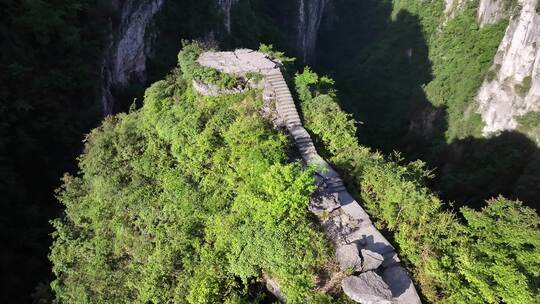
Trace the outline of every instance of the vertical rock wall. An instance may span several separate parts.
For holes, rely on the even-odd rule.
[[[314,57],[318,34],[324,12],[329,0],[298,0],[297,39],[296,47],[306,62],[310,62]]]
[[[502,130],[512,130],[517,128],[516,118],[530,111],[540,111],[540,16],[536,11],[536,0],[518,0],[522,8],[520,14],[512,18],[497,53],[492,67],[478,94],[479,111],[485,124],[483,131],[485,135]]]
[[[118,26],[111,38],[111,42],[105,54],[101,68],[101,103],[104,115],[109,115],[113,112],[114,101],[111,90],[116,86],[126,85],[133,80],[140,82],[144,82],[146,69],[146,60],[152,50],[151,45],[152,38],[148,31],[155,15],[163,6],[164,0],[125,0],[120,2],[114,2],[119,11],[119,21]]]
[[[238,0],[217,0],[217,4],[223,16],[223,23],[227,33],[231,33],[231,10],[233,6]]]
[[[481,26],[488,24],[493,24],[501,20],[507,16],[505,5],[505,1],[501,0],[480,0],[478,11],[478,20]]]

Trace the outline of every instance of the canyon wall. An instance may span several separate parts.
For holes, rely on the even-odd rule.
[[[152,35],[149,29],[157,12],[163,7],[164,0],[127,0],[114,3],[119,12],[118,25],[110,37],[110,43],[106,51],[101,68],[101,92],[100,97],[104,116],[112,114],[113,110],[114,102],[112,91],[115,87],[128,85],[132,81],[144,83],[146,76],[146,60],[152,51]]]
[[[485,124],[483,131],[485,135],[504,130],[515,130],[518,126],[516,118],[528,112],[540,110],[540,16],[536,9],[536,0],[518,0],[522,10],[511,19],[502,42],[499,47],[492,67],[478,94],[479,111]],[[479,12],[479,16],[485,16]]]
[[[315,51],[319,30],[325,9],[331,0],[298,0],[297,34],[297,39],[296,46],[297,50],[301,55],[305,62],[311,62],[315,54]]]

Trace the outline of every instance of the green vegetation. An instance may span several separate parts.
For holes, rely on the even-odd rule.
[[[190,43],[186,41],[183,42],[184,46],[178,55],[179,64],[184,78],[198,81],[216,86],[223,89],[228,89],[236,87],[239,83],[239,79],[229,74],[223,73],[213,68],[202,66],[196,61],[204,49],[197,43]]]
[[[439,174],[428,184],[447,200],[455,201],[456,206],[468,205],[480,208],[485,200],[501,194],[509,198],[523,200],[524,204],[534,207],[540,196],[533,193],[540,191],[532,172],[540,172],[538,159],[539,151],[534,142],[519,132],[507,132],[488,138],[482,136],[483,121],[477,111],[475,97],[484,79],[493,80],[501,66],[493,65],[493,59],[504,34],[507,20],[480,27],[477,21],[478,1],[461,1],[450,16],[444,13],[445,0],[416,1],[412,0],[379,1],[369,0],[356,3],[344,0],[334,0],[334,14],[341,17],[330,26],[322,28],[320,36],[320,55],[316,68],[329,74],[336,80],[337,93],[343,108],[363,124],[358,125],[357,136],[361,143],[389,155],[399,149],[407,160],[422,159]],[[526,81],[520,88],[527,89]]]
[[[96,125],[100,118],[100,105],[96,103],[100,59],[111,16],[115,13],[109,0],[47,0],[33,1],[1,0],[0,5],[0,35],[3,44],[0,50],[0,149],[0,190],[4,212],[0,216],[1,229],[0,238],[4,241],[0,264],[4,292],[0,296],[0,302],[17,303],[28,303],[33,289],[39,281],[46,282],[50,280],[50,266],[46,258],[50,243],[49,235],[51,228],[48,222],[58,211],[53,189],[59,186],[59,179],[64,171],[70,170],[82,146],[83,133]]]
[[[532,78],[531,76],[528,76],[524,77],[521,83],[522,84],[516,84],[515,86],[515,90],[519,96],[523,98],[524,97],[528,94],[531,87]]]
[[[447,112],[448,120],[448,127],[445,133],[448,143],[457,138],[463,138],[470,135],[480,135],[481,128],[480,119],[474,119],[474,115],[467,115],[467,109],[474,106],[474,98],[491,65],[498,46],[503,36],[508,23],[504,21],[493,25],[487,25],[481,28],[477,25],[476,16],[477,6],[469,3],[465,11],[450,20],[442,30],[431,35],[429,40],[430,52],[429,56],[433,69],[433,80],[426,85],[425,90],[428,100],[434,105],[438,107],[444,106]]]
[[[518,129],[523,132],[532,136],[538,139],[540,139],[540,112],[532,111],[531,111],[517,118],[518,125]]]
[[[288,68],[293,68],[294,64],[296,60],[295,58],[287,57],[284,52],[279,51],[275,50],[273,45],[269,44],[269,45],[262,43],[259,46],[258,51],[265,54],[269,55],[272,58],[274,58],[282,62],[285,67]]]
[[[308,69],[295,77],[305,125],[318,141],[319,149],[323,150],[327,157],[345,176],[347,183],[368,211],[376,220],[378,226],[392,234],[400,256],[412,272],[421,292],[429,302],[462,303],[537,303],[540,298],[540,218],[532,209],[522,206],[520,202],[508,200],[502,197],[488,201],[480,212],[465,207],[460,209],[459,215],[445,210],[445,204],[426,187],[426,182],[433,177],[421,161],[406,163],[397,155],[388,159],[359,145],[356,140],[355,122],[339,108],[327,78],[318,76]]]
[[[314,187],[313,172],[287,160],[287,137],[275,130],[257,113],[262,103],[255,91],[213,98],[196,95],[190,86],[189,75],[177,71],[165,80],[155,83],[146,92],[144,105],[141,110],[108,118],[88,136],[84,153],[80,158],[78,176],[66,175],[58,197],[66,208],[64,217],[54,221],[54,242],[50,256],[56,278],[52,285],[58,300],[68,303],[168,303],[241,303],[240,298],[252,304],[262,299],[256,286],[265,272],[277,280],[291,304],[325,298],[313,292],[316,273],[329,261],[328,245],[309,219],[307,204]],[[180,67],[190,66],[189,56],[180,56]]]

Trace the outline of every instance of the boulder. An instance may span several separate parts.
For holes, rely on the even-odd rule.
[[[359,303],[368,304],[392,304],[392,294],[388,286],[379,275],[372,271],[368,271],[360,274],[359,276],[349,276],[342,281],[342,289],[349,298]]]
[[[353,271],[353,272],[362,270],[362,260],[360,256],[360,253],[356,244],[352,243],[353,244],[347,244],[339,246],[336,251],[336,259],[338,263],[341,270],[344,271]]]
[[[379,268],[384,261],[384,257],[380,254],[376,252],[372,251],[368,249],[361,249],[360,251],[362,258],[362,271],[366,271],[375,270]]]
[[[415,288],[408,274],[404,268],[398,265],[384,269],[382,276],[384,280],[389,286],[391,290],[394,299],[394,303],[399,304],[421,304],[421,301]]]

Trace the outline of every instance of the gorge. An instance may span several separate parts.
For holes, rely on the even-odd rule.
[[[50,263],[46,257],[51,241],[51,219],[65,216],[63,210],[79,203],[66,198],[72,205],[58,205],[56,196],[67,186],[77,198],[77,185],[58,181],[66,171],[82,179],[77,155],[87,153],[80,141],[86,141],[96,132],[111,132],[97,137],[112,146],[125,145],[134,149],[120,152],[134,157],[120,161],[135,167],[144,164],[147,171],[161,176],[158,182],[145,173],[137,177],[157,184],[171,178],[181,190],[186,185],[163,172],[153,172],[140,154],[142,141],[126,129],[146,130],[138,117],[147,102],[146,112],[161,118],[158,105],[193,119],[192,112],[209,118],[214,114],[175,108],[162,100],[179,100],[172,90],[193,102],[179,67],[177,54],[194,40],[211,49],[232,50],[240,48],[260,49],[280,58],[278,50],[297,58],[295,62],[286,61],[285,79],[292,90],[300,117],[319,152],[342,176],[352,196],[359,201],[403,258],[423,301],[436,302],[444,297],[437,293],[442,272],[456,273],[455,267],[434,274],[417,259],[424,254],[406,246],[430,244],[430,236],[406,234],[421,226],[402,220],[402,213],[410,212],[410,201],[437,212],[429,216],[452,226],[454,217],[473,221],[474,212],[513,210],[507,214],[523,214],[508,207],[506,200],[519,200],[525,206],[537,211],[540,192],[540,0],[271,0],[75,0],[67,2],[52,0],[15,2],[10,0],[3,3],[1,33],[6,46],[1,52],[2,79],[0,112],[6,115],[0,131],[0,172],[2,193],[13,211],[2,218],[7,227],[2,236],[14,250],[2,259],[10,291],[0,301],[27,302],[34,289],[35,298],[50,298]],[[162,157],[177,166],[170,153],[204,171],[196,150],[188,157],[168,134],[174,127],[152,120],[154,130],[143,136],[168,156],[150,153],[156,160]],[[143,261],[146,253],[129,243],[131,239],[146,245],[146,238],[129,234],[143,227],[113,232],[129,236],[115,245],[128,251],[118,261],[129,257],[133,249]],[[135,181],[123,176],[133,192],[120,195],[111,187],[96,200],[114,194],[121,203],[126,196],[137,202]],[[252,265],[231,263],[231,272],[245,279],[253,275]],[[160,89],[168,93],[147,101],[145,91],[152,83],[169,83]],[[204,201],[213,195],[233,195],[217,192],[199,194],[199,183],[194,190],[186,186],[189,193]],[[227,110],[211,105],[224,125],[231,123]],[[386,196],[376,182],[402,186]],[[532,230],[528,239],[536,240],[536,218],[526,211]],[[211,222],[186,216],[194,228]],[[456,258],[460,254],[441,250],[434,256]],[[452,237],[427,229],[454,247]],[[311,83],[307,93],[298,88],[297,79]],[[81,208],[81,221],[96,214]],[[250,282],[245,289],[261,291],[258,283]],[[318,121],[325,112],[333,119],[322,124]],[[414,165],[417,160],[427,163],[425,172]],[[173,114],[175,123],[193,126]],[[104,156],[90,155],[100,161],[114,162]],[[388,200],[400,206],[397,210],[385,205]],[[106,131],[89,131],[103,123]],[[153,294],[151,283],[141,294]],[[449,284],[464,280],[450,275]],[[89,172],[104,180],[109,180],[100,172]],[[211,201],[209,209],[192,212],[215,212]],[[174,185],[166,183],[162,186],[172,191]],[[313,99],[323,108],[314,110]],[[294,168],[294,177],[305,176]],[[375,154],[363,154],[368,146]],[[30,236],[21,240],[19,231]],[[210,153],[203,145],[200,154]],[[523,248],[537,248],[525,242]],[[326,132],[323,125],[336,129]],[[227,171],[231,178],[240,177]],[[182,145],[195,145],[188,140]],[[226,218],[235,223],[230,213]],[[497,210],[485,206],[500,206]]]

